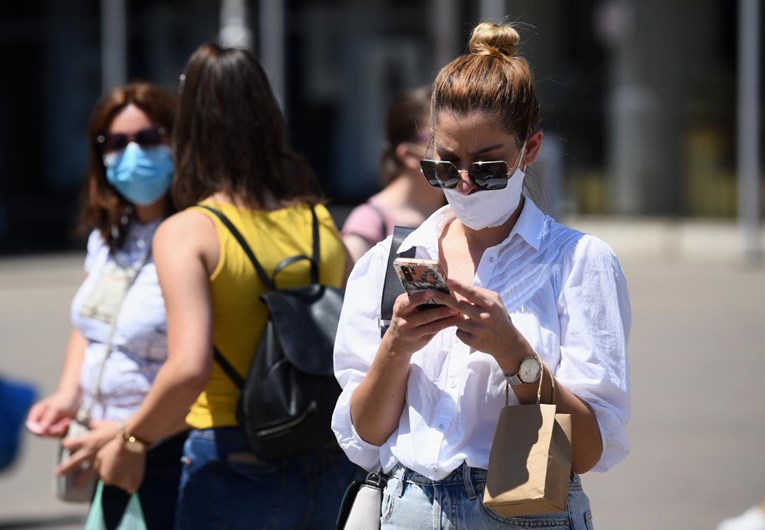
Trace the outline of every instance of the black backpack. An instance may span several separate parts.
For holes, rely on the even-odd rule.
[[[219,218],[241,245],[267,289],[260,297],[269,309],[269,318],[246,379],[241,377],[218,349],[214,348],[215,360],[241,391],[237,412],[238,421],[257,457],[266,460],[276,460],[338,449],[337,441],[331,429],[331,417],[341,389],[334,376],[333,363],[333,346],[343,298],[343,290],[319,284],[320,245],[318,220],[312,206],[313,230],[313,257],[302,255],[285,258],[277,265],[272,276],[268,276],[240,233],[223,213],[211,207],[201,205]],[[311,264],[311,280],[308,286],[290,289],[277,289],[275,276],[287,266],[301,260],[309,260]]]

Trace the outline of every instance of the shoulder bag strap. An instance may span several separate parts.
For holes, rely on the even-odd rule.
[[[382,338],[390,325],[393,307],[396,299],[404,290],[400,280],[393,266],[393,262],[397,256],[398,249],[403,241],[415,228],[412,227],[395,226],[393,232],[384,281],[381,303],[381,310],[379,324]],[[413,247],[400,254],[403,257],[414,257],[416,249]]]
[[[387,233],[387,219],[385,214],[383,210],[378,206],[368,200],[365,204],[374,211],[378,216],[380,221],[381,229],[380,234],[382,234],[380,240],[384,239]]]
[[[126,283],[125,289],[111,319],[109,333],[104,344],[104,354],[99,365],[95,383],[90,391],[92,404],[100,401],[101,395],[101,383],[106,363],[111,353],[111,349],[113,338],[117,323],[119,314],[130,289],[135,282],[140,272],[151,256],[151,244],[141,260],[132,271]],[[77,411],[76,420],[80,423],[86,425],[90,422],[91,408],[82,408]]]

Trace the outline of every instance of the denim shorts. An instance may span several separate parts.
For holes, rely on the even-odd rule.
[[[477,530],[512,529],[548,529],[593,530],[589,500],[584,492],[579,475],[572,474],[569,486],[567,510],[558,514],[548,514],[519,517],[503,517],[486,508],[482,502],[487,470],[469,467],[464,463],[443,480],[433,481],[399,464],[392,471],[383,495],[382,512],[382,530],[420,530],[429,529],[440,530],[463,529]]]
[[[272,462],[259,461],[249,448],[241,430],[235,426],[191,431],[184,447],[183,465],[176,520],[176,530],[187,530],[325,529],[333,528],[346,487],[358,475],[358,468],[339,451]]]

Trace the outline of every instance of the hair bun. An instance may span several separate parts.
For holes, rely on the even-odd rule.
[[[508,25],[501,25],[491,22],[481,22],[473,31],[469,43],[469,52],[473,54],[506,57],[515,57],[520,40],[520,36],[514,28]]]

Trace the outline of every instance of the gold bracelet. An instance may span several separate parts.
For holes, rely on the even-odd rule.
[[[122,446],[129,452],[137,454],[142,454],[146,453],[150,445],[149,443],[135,436],[126,430],[124,422],[121,422],[120,427],[120,431]]]

